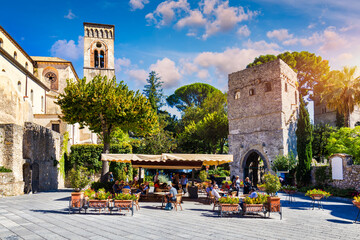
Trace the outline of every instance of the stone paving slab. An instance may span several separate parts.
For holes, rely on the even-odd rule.
[[[0,239],[97,239],[229,239],[338,239],[360,239],[360,223],[354,225],[353,221],[357,213],[357,209],[350,203],[337,200],[330,200],[324,201],[324,210],[311,209],[310,199],[301,195],[295,197],[296,202],[290,203],[285,200],[285,196],[281,195],[283,210],[283,220],[280,220],[279,214],[273,213],[270,218],[265,219],[258,216],[247,216],[243,218],[236,216],[232,216],[220,218],[217,213],[212,211],[212,206],[192,201],[183,201],[183,211],[170,211],[160,210],[160,202],[140,202],[141,211],[135,211],[134,216],[126,212],[111,215],[107,213],[101,214],[96,213],[84,214],[68,214],[68,202],[71,191],[59,191],[4,198],[0,198]]]

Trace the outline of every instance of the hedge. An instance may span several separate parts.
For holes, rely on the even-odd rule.
[[[75,166],[84,166],[93,171],[98,172],[100,171],[102,166],[101,159],[101,154],[103,151],[103,144],[76,144],[71,146],[71,152],[69,157],[66,161],[65,166],[67,171],[71,169]],[[110,153],[132,153],[132,149],[131,145],[127,143],[121,144],[114,144],[110,146]]]

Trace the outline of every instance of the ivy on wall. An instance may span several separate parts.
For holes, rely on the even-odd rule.
[[[67,159],[68,153],[68,152],[69,133],[65,132],[63,136],[63,139],[61,151],[61,157],[59,161],[59,171],[60,173],[63,177],[65,180],[65,159]]]

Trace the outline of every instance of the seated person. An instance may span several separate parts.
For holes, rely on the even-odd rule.
[[[215,184],[214,187],[211,192],[213,196],[214,196],[216,201],[218,201],[221,197],[219,193],[218,192],[218,185]]]
[[[159,187],[160,189],[160,184],[158,179],[154,184],[154,190],[155,192],[158,191]]]
[[[229,191],[230,190],[230,186],[228,182],[226,182],[222,185],[222,189],[226,191]]]
[[[126,184],[122,187],[122,191],[124,189],[129,189],[130,190],[129,194],[130,192],[131,194],[131,187],[127,184]]]
[[[211,192],[212,190],[213,189],[211,184],[210,181],[207,185],[206,191],[209,195],[210,190]]]
[[[177,190],[170,184],[168,186],[169,193],[166,196],[166,202],[172,201],[176,201]]]
[[[121,193],[121,189],[119,183],[119,182],[117,179],[112,187],[114,194],[116,194]]]

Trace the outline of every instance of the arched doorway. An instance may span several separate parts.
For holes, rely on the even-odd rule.
[[[262,179],[266,169],[267,169],[267,166],[265,158],[263,157],[261,153],[255,150],[252,150],[248,152],[244,158],[243,166],[244,168],[244,178],[249,177],[250,181],[251,181],[253,186],[257,186],[257,185],[262,183]]]

